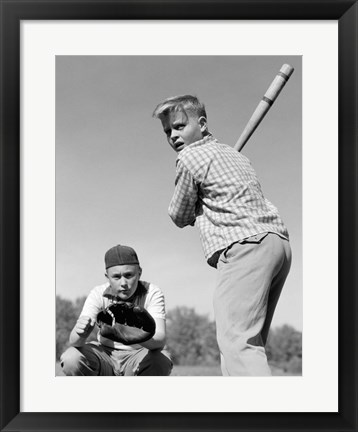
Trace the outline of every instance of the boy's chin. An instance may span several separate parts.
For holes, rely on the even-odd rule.
[[[122,294],[117,294],[113,299],[113,303],[125,301],[125,302],[129,300],[129,299],[133,297],[133,294],[131,293],[120,293]]]
[[[181,145],[176,148],[175,149],[176,152],[179,153],[186,147],[186,144],[182,144],[184,145]]]
[[[120,295],[120,299],[123,301],[132,301],[135,293],[136,292],[132,293],[134,292],[130,292],[126,293],[123,293]]]

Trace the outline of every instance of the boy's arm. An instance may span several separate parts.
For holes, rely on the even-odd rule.
[[[83,306],[83,308],[77,321],[75,325],[70,334],[69,341],[71,346],[79,347],[85,344],[87,339],[93,331],[95,325],[96,319],[98,313],[101,309],[102,301],[102,297],[94,288],[89,294]]]
[[[175,187],[174,193],[168,211],[171,218],[176,225],[181,228],[190,225],[194,225],[196,217],[195,209],[198,197],[198,188],[194,178],[190,172],[179,159],[177,163]]]
[[[93,319],[87,316],[80,316],[71,332],[69,339],[70,346],[78,347],[83,346],[86,342],[87,339],[91,333],[94,327],[95,323]]]

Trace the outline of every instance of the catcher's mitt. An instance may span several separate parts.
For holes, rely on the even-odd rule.
[[[116,342],[120,342],[126,345],[137,344],[148,340],[155,334],[156,325],[152,316],[143,307],[137,306],[131,303],[119,302],[109,306],[98,314],[97,319],[97,325],[99,326],[101,335]]]

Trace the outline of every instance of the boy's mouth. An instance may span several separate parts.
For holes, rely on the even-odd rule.
[[[180,142],[181,143],[175,143],[174,146],[176,151],[181,151],[184,147],[184,143]]]

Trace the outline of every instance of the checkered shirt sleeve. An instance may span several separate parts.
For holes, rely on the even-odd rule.
[[[188,171],[183,163],[179,160],[177,160],[176,171],[175,190],[168,211],[170,216],[175,224],[179,227],[184,227],[188,225],[194,225],[195,221],[195,211],[198,195],[198,187],[192,174]]]

